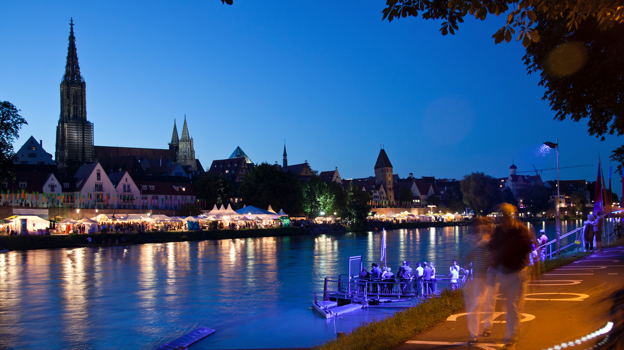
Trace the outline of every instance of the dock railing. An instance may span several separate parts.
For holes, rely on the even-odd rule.
[[[325,277],[324,286],[323,300],[327,301],[331,298],[340,298],[366,302],[370,300],[389,299],[402,300],[400,299],[421,298],[430,297],[438,295],[444,290],[453,290],[462,288],[465,282],[466,276],[464,275],[459,278],[455,283],[451,283],[451,279],[446,277],[442,277],[431,280],[401,279],[368,280],[356,278],[352,279],[348,279],[340,277]]]
[[[556,247],[556,238],[544,244],[539,246],[537,249],[543,259],[552,259],[557,256],[558,253]],[[566,233],[560,237],[560,241],[561,240],[570,236],[574,234],[576,239],[571,243],[561,247],[559,251],[561,252],[573,246],[577,245],[582,249],[580,242],[584,241],[582,237],[583,233],[583,226]]]

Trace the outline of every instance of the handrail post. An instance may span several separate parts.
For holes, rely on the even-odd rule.
[[[327,301],[327,283],[328,285],[327,277],[325,277],[324,284],[324,290],[323,297],[323,301]]]

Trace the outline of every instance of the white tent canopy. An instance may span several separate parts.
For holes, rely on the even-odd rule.
[[[279,217],[285,217],[289,216],[282,210],[284,209],[280,209],[279,213],[278,214]]]

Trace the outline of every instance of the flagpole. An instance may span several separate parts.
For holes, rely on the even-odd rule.
[[[556,213],[556,240],[557,256],[559,256],[560,250],[560,189],[559,166],[559,157],[558,138],[556,139],[557,173],[557,190]]]

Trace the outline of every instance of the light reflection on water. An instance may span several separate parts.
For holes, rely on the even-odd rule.
[[[362,255],[367,268],[380,258],[381,233],[377,231],[357,234],[256,238],[138,245],[125,247],[42,250],[0,254],[0,348],[31,349],[49,348],[66,349],[82,349],[153,348],[201,326],[217,329],[216,333],[199,344],[196,348],[253,348],[314,346],[334,337],[336,332],[348,332],[362,323],[387,317],[394,309],[366,309],[333,321],[327,321],[314,313],[309,306],[315,292],[322,293],[324,277],[348,274],[348,256]],[[467,227],[387,230],[387,261],[395,274],[402,261],[433,261],[441,275],[457,255],[464,235],[473,228]],[[570,221],[564,224],[563,232],[583,223]],[[553,223],[545,225],[549,236],[554,237]]]

